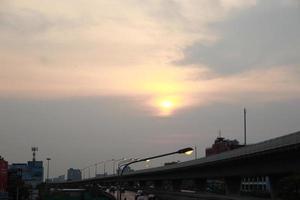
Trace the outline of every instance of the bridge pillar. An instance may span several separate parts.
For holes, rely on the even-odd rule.
[[[139,187],[141,188],[145,188],[146,186],[146,181],[139,181]]]
[[[131,188],[135,187],[134,186],[134,181],[129,181],[128,183],[128,187]]]
[[[226,195],[239,194],[240,194],[241,182],[241,177],[226,177],[225,180],[225,189]]]
[[[155,180],[154,183],[154,188],[157,190],[162,190],[163,188],[162,189],[163,183],[163,181],[161,180]]]
[[[196,190],[196,191],[200,191],[202,192],[206,191],[207,181],[206,179],[202,178],[196,178],[198,179],[194,179],[194,186]]]
[[[272,200],[277,199],[278,199],[278,193],[280,189],[278,185],[279,181],[281,180],[282,176],[270,175],[271,176],[267,176],[269,177],[270,191],[270,195]]]
[[[176,180],[172,180],[172,191],[180,191],[181,189],[182,180],[180,179],[174,179]]]
[[[172,191],[172,181],[170,180],[163,180],[162,183],[162,190],[168,191]]]

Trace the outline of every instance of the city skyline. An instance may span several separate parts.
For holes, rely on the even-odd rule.
[[[9,163],[24,162],[31,159],[30,147],[39,146],[38,160],[45,160],[50,157],[51,178],[63,174],[69,168],[82,168],[99,161],[129,157],[143,157],[171,151],[188,146],[197,146],[199,157],[204,155],[205,149],[211,145],[221,129],[223,137],[239,140],[243,144],[243,107],[248,109],[248,142],[253,143],[294,132],[299,131],[300,111],[299,107],[300,91],[300,37],[300,2],[295,0],[261,0],[179,1],[153,0],[145,1],[131,0],[97,1],[52,1],[41,3],[36,0],[25,1],[5,0],[0,2],[0,137],[0,153]],[[174,156],[163,161],[172,161],[192,159],[180,156]],[[156,161],[152,166],[161,165],[162,161]]]

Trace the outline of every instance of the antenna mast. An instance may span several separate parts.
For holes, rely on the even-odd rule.
[[[36,154],[37,150],[38,152],[38,147],[33,147],[31,148],[33,155],[33,162],[37,161],[36,160],[36,156],[35,158]]]

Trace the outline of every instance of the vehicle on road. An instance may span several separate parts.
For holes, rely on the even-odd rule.
[[[144,198],[144,192],[142,190],[138,190],[136,194],[135,195],[135,200],[143,200]]]
[[[148,200],[157,200],[157,197],[153,194],[149,194],[148,196]]]

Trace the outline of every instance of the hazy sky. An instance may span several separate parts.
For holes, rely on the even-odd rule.
[[[200,156],[204,155],[205,148],[213,142],[220,128],[224,137],[243,140],[242,108],[247,106],[248,114],[248,142],[252,143],[300,130],[300,2],[296,0],[132,0],[53,0],[49,1],[29,0],[0,0],[0,155],[10,162],[23,162],[31,159],[30,146],[39,146],[38,159],[52,158],[51,165],[51,174],[56,176],[65,173],[68,167],[82,168],[98,161],[126,157],[142,157],[168,152],[183,147],[196,145]],[[176,156],[165,160],[186,160],[193,157]],[[166,161],[160,160],[149,165],[156,166]]]

